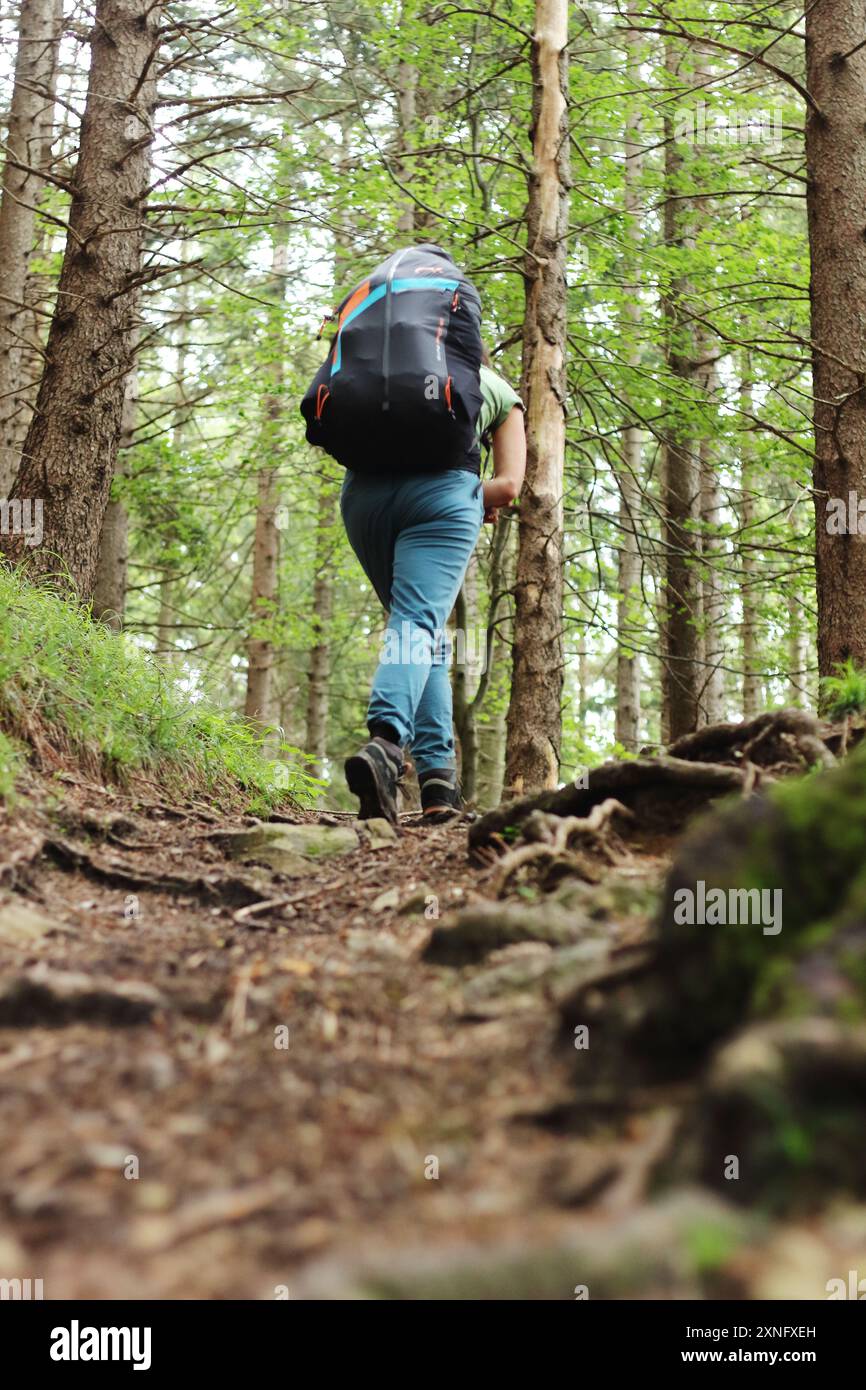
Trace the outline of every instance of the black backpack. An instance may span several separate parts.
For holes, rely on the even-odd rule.
[[[479,294],[440,247],[428,243],[399,250],[382,263],[341,303],[334,316],[338,326],[327,357],[300,403],[309,442],[326,450],[346,468],[369,473],[467,468],[479,472],[480,460],[475,428],[480,410],[481,310]]]

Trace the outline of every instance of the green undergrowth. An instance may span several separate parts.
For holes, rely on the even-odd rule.
[[[114,634],[92,620],[84,606],[28,584],[11,571],[0,569],[0,800],[11,800],[17,775],[29,759],[46,772],[72,764],[122,784],[143,773],[170,791],[199,790],[236,799],[241,794],[252,811],[262,814],[282,803],[311,804],[321,785],[304,770],[304,754],[281,744],[278,762],[266,756],[261,735],[245,721],[204,698],[191,702],[153,659],[123,635]]]

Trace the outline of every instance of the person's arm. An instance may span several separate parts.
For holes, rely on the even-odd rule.
[[[526,464],[526,442],[523,409],[516,405],[493,434],[494,476],[483,484],[483,494],[486,514],[485,520],[496,520],[494,513],[501,507],[509,505],[518,497],[524,481]]]

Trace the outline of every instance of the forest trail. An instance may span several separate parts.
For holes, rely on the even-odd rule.
[[[174,806],[67,777],[53,795],[2,823],[0,877],[0,1042],[5,1140],[0,1160],[7,1265],[38,1270],[50,1298],[263,1298],[303,1295],[307,1280],[326,1296],[340,1293],[358,1261],[392,1265],[402,1250],[452,1252],[455,1246],[542,1245],[557,1237],[581,1205],[610,1221],[639,1198],[654,1121],[636,1121],[627,1139],[589,1142],[539,1118],[568,1103],[568,1059],[556,1042],[555,973],[545,968],[562,950],[536,941],[513,944],[460,967],[425,963],[421,956],[432,931],[456,908],[491,897],[491,870],[468,862],[465,825],[431,828],[405,816],[397,840],[322,860],[306,878],[283,877],[227,859],[222,834],[251,827],[251,817],[219,821],[199,803]],[[298,813],[297,824],[348,827],[352,818]],[[661,860],[632,861],[631,871],[658,877]],[[604,928],[613,950],[628,932],[622,922]]]

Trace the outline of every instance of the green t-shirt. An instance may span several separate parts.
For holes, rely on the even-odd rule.
[[[482,398],[482,405],[479,415],[477,427],[477,434],[479,441],[486,433],[492,433],[501,426],[515,406],[523,408],[521,398],[505,380],[490,368],[482,364],[480,371],[480,379]]]

